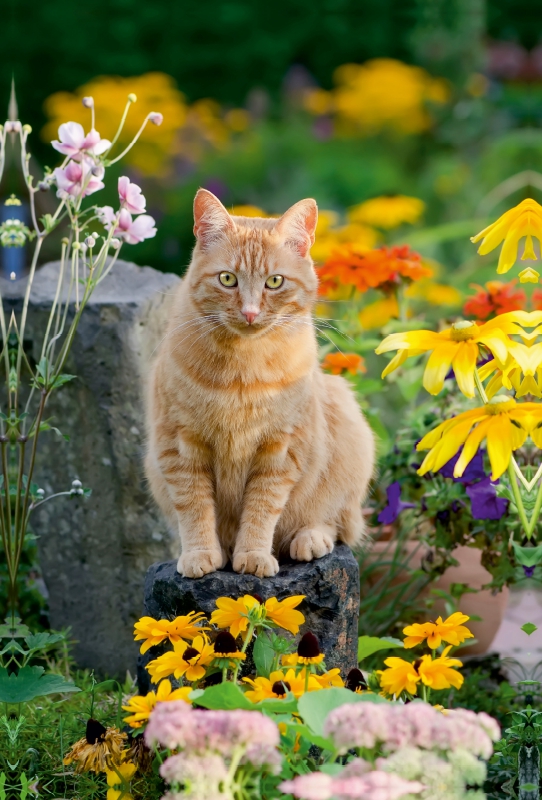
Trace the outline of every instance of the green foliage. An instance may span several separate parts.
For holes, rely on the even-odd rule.
[[[16,673],[9,673],[7,669],[0,667],[0,702],[11,704],[17,704],[30,701],[37,697],[61,693],[78,692],[79,690],[73,683],[65,681],[60,675],[45,674],[45,668],[38,666],[24,666]]]
[[[357,652],[358,662],[362,662],[366,658],[376,652],[399,648],[403,648],[404,644],[401,640],[390,637],[382,638],[374,637],[365,635],[358,638],[358,650]]]

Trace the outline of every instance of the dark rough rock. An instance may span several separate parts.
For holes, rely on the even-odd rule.
[[[180,278],[120,260],[94,292],[84,312],[65,371],[78,377],[52,395],[45,417],[71,438],[67,441],[53,433],[41,433],[34,481],[48,494],[68,490],[74,477],[93,490],[89,499],[59,498],[39,507],[31,519],[32,531],[37,534],[41,570],[49,597],[50,621],[53,628],[71,627],[76,663],[103,674],[124,676],[128,668],[134,674],[138,649],[133,640],[133,625],[141,613],[141,593],[147,565],[176,556],[177,537],[170,534],[147,490],[143,468],[144,434],[143,393],[149,362],[167,323],[171,298]],[[57,282],[59,263],[49,263],[37,271],[31,293],[25,345],[31,357],[37,360]],[[0,279],[0,289],[8,318],[12,308],[19,316],[27,280],[13,282]]]
[[[252,575],[238,574],[227,568],[198,579],[183,578],[176,572],[176,561],[155,564],[149,568],[145,581],[145,599],[144,614],[157,619],[164,618],[171,619],[192,611],[203,611],[207,616],[213,612],[217,598],[223,596],[235,598],[255,592],[265,600],[274,596],[281,600],[289,596],[304,594],[307,598],[297,607],[305,616],[306,621],[296,640],[309,629],[318,636],[322,650],[325,654],[327,668],[339,667],[344,675],[357,664],[357,651],[359,596],[359,566],[347,545],[339,544],[329,556],[307,563],[289,561],[281,565],[278,575],[270,578],[259,578]],[[153,647],[139,659],[138,672],[140,691],[145,692],[151,687],[144,666],[163,650]]]

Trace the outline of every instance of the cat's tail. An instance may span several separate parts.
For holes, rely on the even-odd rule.
[[[338,527],[338,539],[353,548],[359,546],[366,537],[366,528],[361,506],[359,501],[353,500],[340,511]]]

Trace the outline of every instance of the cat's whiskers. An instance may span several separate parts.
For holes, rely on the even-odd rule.
[[[218,317],[218,315],[214,315],[194,316],[194,314],[191,318],[183,322],[179,325],[175,327],[167,332],[156,346],[152,352],[151,358],[154,354],[167,338],[171,336],[184,327],[193,325],[201,321],[207,317]]]

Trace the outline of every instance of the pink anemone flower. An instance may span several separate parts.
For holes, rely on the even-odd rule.
[[[89,153],[95,156],[101,155],[111,147],[111,142],[106,139],[101,139],[100,134],[93,128],[86,137],[83,128],[81,124],[71,121],[60,125],[58,134],[60,139],[52,141],[52,146],[59,152],[77,161],[81,160],[83,152]]]
[[[153,238],[157,231],[154,218],[149,215],[143,214],[138,216],[134,221],[130,212],[123,208],[118,216],[118,219],[112,207],[106,206],[98,210],[100,218],[106,230],[110,230],[112,225],[115,225],[114,234],[122,239],[129,244],[136,244],[148,238]]]
[[[103,188],[104,184],[101,179],[104,173],[103,168],[93,166],[86,161],[78,162],[71,160],[65,168],[56,168],[53,174],[58,187],[57,196],[62,196],[62,191],[76,197],[89,195]]]
[[[133,214],[140,214],[145,211],[146,201],[141,189],[137,184],[131,182],[128,177],[124,176],[118,178],[118,186],[119,198],[121,202],[121,206],[129,212]]]

